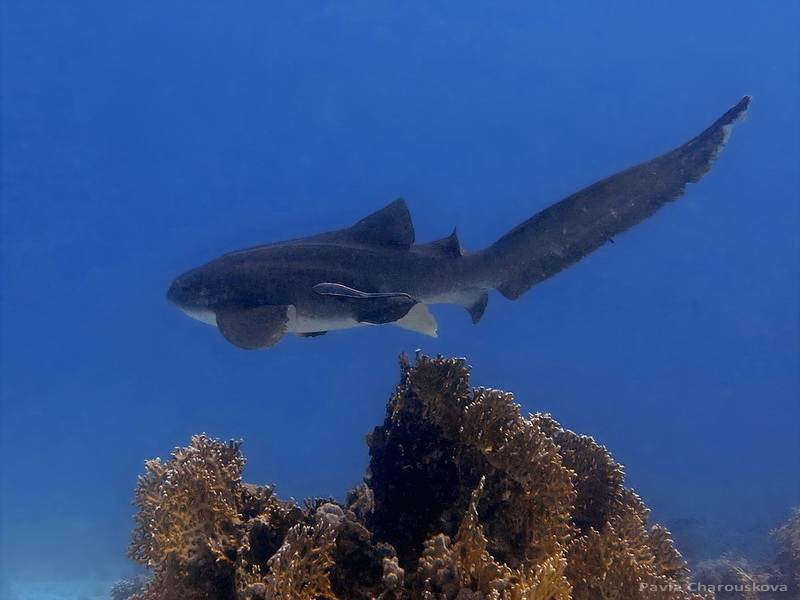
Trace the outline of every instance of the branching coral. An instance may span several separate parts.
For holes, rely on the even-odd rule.
[[[141,599],[152,600],[309,600],[313,599],[448,600],[686,600],[700,597],[686,593],[686,569],[665,528],[647,526],[647,511],[640,499],[623,485],[624,471],[595,440],[562,429],[548,414],[522,416],[510,393],[469,387],[469,370],[463,360],[418,356],[414,366],[403,356],[401,380],[388,406],[385,422],[368,437],[371,460],[365,483],[349,493],[346,506],[329,500],[307,503],[304,509],[277,499],[271,489],[241,483],[242,460],[238,443],[226,444],[199,435],[167,462],[148,461],[135,498],[140,511],[130,555],[156,573]]]
[[[301,600],[308,598],[326,597],[331,598],[335,597],[328,573],[333,564],[332,551],[335,544],[336,532],[334,528],[322,521],[315,527],[298,524],[290,529],[283,544],[269,561],[266,580],[269,597],[282,600]]]
[[[453,541],[448,536],[440,533],[425,542],[418,572],[425,590],[423,598],[463,599],[467,591],[475,598],[497,598],[503,600],[541,599],[570,600],[571,586],[564,575],[566,561],[563,556],[551,557],[541,563],[526,569],[512,569],[508,565],[496,562],[488,550],[488,541],[484,534],[478,514],[478,502],[483,490],[485,480],[483,478],[475,491],[464,519]]]
[[[236,545],[237,533],[239,488],[244,460],[238,450],[239,443],[221,444],[201,435],[193,437],[190,447],[175,450],[169,463],[163,464],[159,458],[146,462],[146,475],[141,477],[134,501],[141,509],[136,519],[139,527],[135,532],[131,554],[141,563],[152,566],[165,557],[172,557],[190,566],[225,558]]]
[[[139,508],[130,556],[154,571],[154,578],[140,597],[173,600],[214,598],[220,600],[235,597],[230,580],[234,570],[233,558],[239,543],[241,488],[241,476],[244,460],[238,449],[240,442],[224,444],[201,435],[193,437],[190,447],[176,449],[167,464],[155,459],[146,462],[146,475],[140,478],[134,501]]]
[[[456,547],[466,525],[457,519],[474,511],[481,529],[473,530],[471,546],[498,564],[493,583],[496,594],[515,593],[521,582],[543,576],[542,566],[549,565],[552,581],[563,582],[532,598],[618,599],[655,598],[662,600],[688,598],[685,566],[663,527],[646,528],[647,511],[638,496],[623,487],[624,472],[603,447],[591,439],[563,429],[548,415],[522,416],[510,393],[469,387],[469,371],[462,359],[431,359],[420,355],[414,367],[404,361],[401,382],[389,406],[384,426],[377,428],[370,438],[372,460],[367,480],[375,495],[375,512],[366,520],[375,534],[396,547],[403,566],[411,570],[421,556],[429,571],[409,575],[408,580],[421,579],[422,588],[446,579],[443,564],[450,547],[463,560],[452,568],[460,586],[489,595],[480,577],[467,581],[459,574],[466,564],[479,562]],[[481,486],[480,499],[466,495]],[[424,511],[418,509],[427,493],[429,500]]]

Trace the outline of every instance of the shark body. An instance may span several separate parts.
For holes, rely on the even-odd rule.
[[[249,351],[269,347],[291,332],[309,338],[334,330],[370,324],[392,324],[436,336],[436,323],[426,305],[446,302],[466,307],[474,323],[479,321],[488,303],[487,289],[495,289],[511,300],[517,299],[533,286],[552,277],[682,195],[687,185],[701,180],[727,141],[731,126],[745,115],[750,99],[748,95],[693,140],[653,160],[613,175],[537,213],[482,251],[464,252],[455,232],[445,238],[425,244],[414,244],[414,230],[405,201],[399,199],[348,228],[229,253],[178,277],[169,288],[168,299],[190,316],[218,327],[226,340]]]

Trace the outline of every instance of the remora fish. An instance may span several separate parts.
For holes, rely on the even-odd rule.
[[[415,245],[413,226],[404,200],[399,199],[349,228],[226,254],[177,278],[169,289],[167,298],[190,316],[217,326],[228,341],[249,351],[275,345],[288,331],[306,337],[366,324],[393,324],[436,337],[436,323],[426,304],[451,303],[465,307],[476,324],[487,306],[487,290],[493,288],[512,300],[571,265],[681,196],[687,185],[702,179],[728,139],[730,126],[745,115],[751,97],[746,96],[699,136],[665,155],[607,178],[541,211],[480,252],[464,252],[455,233],[438,241]]]

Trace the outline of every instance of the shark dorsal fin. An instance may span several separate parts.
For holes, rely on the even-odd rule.
[[[286,242],[290,244],[299,242],[312,243],[352,243],[368,245],[401,247],[408,248],[413,245],[415,237],[413,225],[404,199],[397,200],[380,210],[364,218],[349,228],[318,234],[310,237]]]
[[[359,243],[368,244],[398,246],[411,246],[414,242],[415,235],[413,225],[404,199],[397,200],[380,210],[364,218],[351,227],[340,232],[342,236]]]
[[[434,253],[440,255],[454,257],[459,256],[463,256],[464,253],[459,240],[455,228],[450,236],[424,244],[417,246],[420,250]]]

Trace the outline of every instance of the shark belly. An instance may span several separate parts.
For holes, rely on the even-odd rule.
[[[461,306],[468,306],[474,303],[479,296],[484,293],[489,286],[483,288],[478,288],[474,287],[459,289],[455,288],[450,290],[434,292],[420,298],[420,302],[427,304],[451,304]]]
[[[313,317],[298,314],[295,318],[289,320],[286,331],[299,334],[310,333],[315,333],[346,329],[376,324],[367,322],[360,322],[351,316],[329,317]],[[418,303],[403,317],[391,323],[402,328],[419,332],[437,338],[437,323],[424,304]]]
[[[469,290],[453,290],[434,292],[420,299],[404,317],[390,323],[404,329],[415,331],[433,337],[438,337],[436,320],[430,313],[426,305],[432,304],[447,303],[467,306],[474,301],[476,294],[484,291],[471,289]],[[359,321],[352,315],[340,314],[315,315],[313,311],[297,311],[296,306],[292,306],[295,310],[290,311],[285,331],[289,333],[302,334],[310,334],[354,328],[374,324],[369,322]],[[182,308],[183,312],[194,319],[212,326],[218,328],[218,321],[216,311],[209,309]]]
[[[182,308],[181,310],[187,315],[192,318],[207,324],[217,327],[216,316],[215,312],[210,310],[205,310]]]
[[[316,317],[297,314],[295,318],[289,320],[287,327],[287,332],[298,333],[313,333],[347,329],[371,324],[370,323],[358,322],[355,318],[347,316],[337,317]]]
[[[295,314],[294,318],[290,318],[287,324],[287,331],[294,333],[311,333],[352,328],[371,324],[369,323],[361,323],[350,317],[337,317],[321,318],[305,316]],[[185,314],[201,322],[217,327],[216,313],[211,310],[194,310],[184,309]]]

